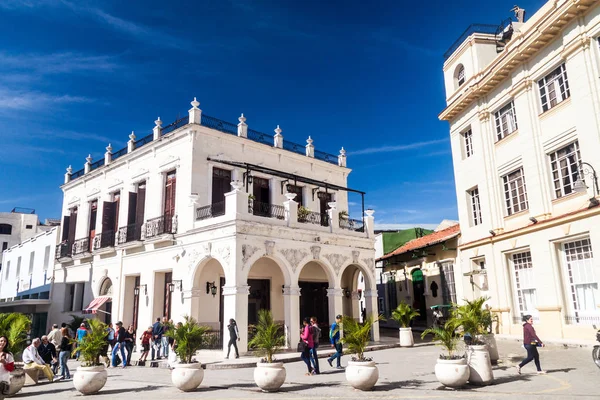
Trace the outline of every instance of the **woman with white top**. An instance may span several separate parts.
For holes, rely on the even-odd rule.
[[[7,393],[10,380],[10,372],[14,371],[15,368],[13,355],[10,352],[8,348],[8,340],[6,336],[0,336],[0,397]]]

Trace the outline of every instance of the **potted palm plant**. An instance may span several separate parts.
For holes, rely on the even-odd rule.
[[[310,209],[304,206],[299,206],[298,209],[298,221],[301,222],[306,222],[307,218],[310,213]]]
[[[171,375],[172,383],[179,389],[185,392],[195,390],[201,384],[204,374],[201,363],[193,359],[196,352],[201,349],[204,343],[206,333],[210,328],[206,326],[201,326],[193,317],[185,316],[183,323],[168,331],[165,335],[174,339],[174,350],[181,362],[174,365]]]
[[[490,357],[486,343],[482,337],[487,334],[486,323],[483,310],[483,305],[487,299],[482,297],[471,301],[465,300],[465,304],[460,306],[456,305],[451,312],[452,317],[449,322],[451,328],[455,329],[462,328],[461,334],[464,336],[468,334],[471,338],[467,345],[467,358],[470,371],[469,382],[473,384],[486,385],[493,381],[493,375]]]
[[[258,322],[255,328],[255,333],[248,345],[264,357],[257,363],[257,367],[254,371],[254,378],[255,382],[263,391],[268,392],[276,391],[281,387],[285,380],[286,376],[286,371],[282,362],[277,362],[273,356],[279,348],[285,345],[285,335],[281,326],[275,323],[270,310],[259,310],[258,315]]]
[[[8,395],[10,396],[19,392],[25,384],[25,374],[22,367],[22,354],[27,345],[27,333],[30,329],[31,321],[28,316],[20,313],[2,313],[0,316],[0,335],[6,336],[8,340],[8,347],[16,361],[15,370],[10,373],[9,390]]]
[[[459,339],[451,325],[447,323],[445,326],[426,329],[421,336],[423,338],[429,334],[433,334],[433,341],[439,341],[439,345],[447,352],[439,355],[435,368],[435,375],[439,382],[448,387],[455,388],[464,386],[467,382],[470,375],[470,371],[464,354],[457,354],[457,350]]]
[[[396,321],[400,326],[399,331],[400,347],[411,347],[414,345],[414,341],[410,324],[412,320],[420,315],[420,313],[414,309],[408,304],[402,301],[398,306],[392,313],[392,319]]]
[[[347,380],[353,388],[364,391],[372,389],[378,380],[379,374],[376,364],[372,359],[364,356],[365,351],[371,335],[371,330],[374,324],[383,318],[381,316],[375,317],[372,315],[368,315],[362,324],[351,317],[344,316],[342,320],[343,337],[340,341],[347,346],[350,353],[354,355],[348,363],[345,374]]]
[[[499,325],[499,318],[496,313],[492,313],[491,309],[486,307],[486,308],[482,310],[483,314],[482,318],[486,333],[482,335],[481,339],[486,343],[490,356],[490,360],[493,365],[497,364],[499,358],[499,354],[497,345],[493,331],[493,324]]]
[[[88,332],[78,344],[77,348],[73,349],[73,354],[80,353],[81,366],[78,368],[73,380],[74,387],[81,393],[85,395],[94,394],[101,390],[107,381],[107,372],[103,363],[100,362],[100,358],[103,348],[105,348],[108,333],[107,329],[107,325],[96,319],[88,320],[89,327]]]

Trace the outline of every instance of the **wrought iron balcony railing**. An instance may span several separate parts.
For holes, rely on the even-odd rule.
[[[97,250],[103,248],[114,247],[115,241],[115,233],[113,230],[109,230],[100,233],[95,236],[93,240],[93,250]]]
[[[364,232],[364,221],[362,220],[353,219],[345,218],[340,218],[339,222],[339,226],[341,229],[345,229],[354,231],[359,232]]]
[[[225,201],[214,203],[213,204],[197,208],[196,211],[196,220],[202,220],[211,218],[224,215],[225,213]]]
[[[161,131],[161,135],[164,135],[173,131],[188,124],[189,122],[189,115],[188,117],[187,115],[183,117],[178,119],[174,122],[164,127]]]
[[[142,228],[142,239],[150,239],[163,234],[167,234],[176,233],[177,227],[177,216],[162,215],[163,216],[150,219],[146,221]]]
[[[311,211],[303,211],[299,209],[298,214],[298,222],[303,223],[308,223],[325,226],[329,226],[329,217],[327,213],[322,213]]]
[[[72,247],[72,255],[78,255],[91,252],[90,251],[90,237],[85,237],[87,238],[83,238],[75,240]]]
[[[117,245],[122,245],[129,242],[140,241],[141,239],[142,224],[134,223],[135,224],[130,224],[126,226],[120,227],[117,234]]]
[[[285,219],[285,208],[280,205],[276,205],[268,203],[260,202],[256,200],[249,200],[248,206],[248,210],[251,214],[264,217],[280,219],[281,220]]]
[[[70,242],[68,241],[63,241],[56,246],[56,250],[55,257],[58,261],[58,259],[66,258],[70,258],[72,253],[72,246]]]

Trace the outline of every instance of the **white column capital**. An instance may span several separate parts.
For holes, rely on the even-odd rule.
[[[344,295],[344,290],[340,288],[328,288],[327,291],[327,296],[330,297],[343,297]]]
[[[378,297],[378,295],[377,290],[365,290],[363,293],[363,295],[365,298],[368,297]]]
[[[285,286],[283,289],[283,295],[286,296],[301,296],[301,288],[299,287],[293,287]]]
[[[250,291],[250,286],[248,285],[243,285],[239,286],[223,286],[222,288],[222,292],[223,296],[239,295],[249,295]]]

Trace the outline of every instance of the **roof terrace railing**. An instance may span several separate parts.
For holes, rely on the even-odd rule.
[[[457,39],[443,55],[445,61],[448,59],[468,37],[474,33],[493,34],[495,35],[499,29],[499,25],[485,24],[472,24],[465,30],[461,36]]]

